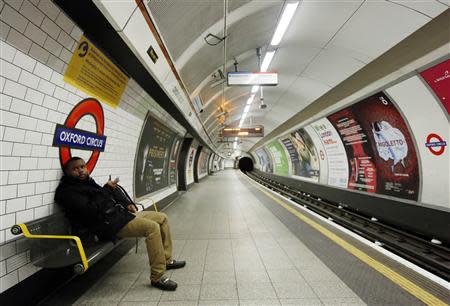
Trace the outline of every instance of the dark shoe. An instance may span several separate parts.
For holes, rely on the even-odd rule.
[[[178,269],[183,267],[187,264],[186,263],[185,261],[180,261],[172,260],[166,264],[166,268],[167,270],[174,269]]]
[[[167,291],[175,291],[177,287],[177,283],[171,280],[167,277],[166,276],[162,276],[159,280],[160,281],[154,282],[152,280],[151,285],[162,290]]]

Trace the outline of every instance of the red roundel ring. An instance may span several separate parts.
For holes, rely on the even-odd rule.
[[[433,138],[438,140],[439,142],[443,142],[443,140],[438,134],[432,133],[428,135],[426,140],[428,144],[429,143],[430,143]],[[433,146],[428,148],[432,154],[436,155],[440,155],[444,152],[445,148],[445,146],[440,146],[438,150],[434,150]]]
[[[92,98],[88,98],[83,100],[74,107],[68,116],[64,124],[67,128],[74,128],[81,118],[87,115],[91,115],[94,119],[96,124],[96,134],[103,137],[104,129],[104,115],[102,107],[99,101]],[[62,167],[72,157],[70,148],[66,147],[60,147],[59,151],[60,153],[60,162]],[[98,160],[100,153],[99,151],[94,151],[86,164],[87,168],[90,174],[92,172]]]

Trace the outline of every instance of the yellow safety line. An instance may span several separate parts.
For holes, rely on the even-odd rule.
[[[74,240],[77,246],[85,272],[88,268],[88,263],[82,243],[79,237],[75,236],[63,235],[35,235],[30,233],[26,225],[24,224],[18,224],[25,236],[25,237],[33,239],[69,239]]]
[[[419,299],[427,305],[448,305],[443,301],[436,297],[432,294],[415,284],[409,280],[365,253],[327,229],[290,206],[287,204],[276,198],[271,194],[264,190],[258,185],[250,179],[248,178],[254,185],[270,198],[303,221],[311,226],[340,246],[388,278],[408,292]]]

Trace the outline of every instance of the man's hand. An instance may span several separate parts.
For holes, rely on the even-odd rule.
[[[129,204],[128,206],[127,204],[127,208],[129,212],[134,213],[136,212],[136,209],[134,205],[133,204]]]
[[[112,188],[113,189],[117,188],[119,180],[118,176],[117,178],[112,181],[110,178],[106,184]]]

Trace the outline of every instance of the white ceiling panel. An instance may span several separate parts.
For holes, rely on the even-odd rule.
[[[363,1],[362,0],[344,1],[314,0],[316,1],[302,1],[299,6],[295,15],[280,45],[281,48],[291,45],[302,46],[306,44],[315,47],[323,47],[346,21],[356,11]]]
[[[341,52],[337,52],[334,48],[333,51],[325,50],[319,54],[317,58],[313,61],[305,71],[302,76],[324,84],[325,86],[334,87],[364,66],[363,63],[353,58],[348,57]]]
[[[348,21],[334,38],[331,44],[347,49],[351,49],[367,55],[368,57],[376,58],[394,46],[399,42],[412,33],[431,20],[430,18],[420,13],[404,7],[397,4],[384,1],[374,1],[366,1],[349,21]]]
[[[432,0],[391,0],[391,2],[395,3],[402,6],[407,7],[411,9],[422,13],[432,18],[437,16],[447,9],[450,4],[450,1],[447,1],[447,5],[438,1]]]

